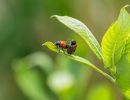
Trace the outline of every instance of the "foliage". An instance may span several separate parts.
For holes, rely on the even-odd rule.
[[[36,53],[31,55],[30,55],[27,57],[23,59],[14,61],[13,66],[13,67],[15,71],[15,78],[17,83],[23,92],[32,100],[50,100],[50,97],[48,95],[46,91],[46,87],[43,85],[42,81],[45,77],[46,76],[42,77],[41,78],[41,74],[40,76],[38,69],[37,71],[35,66],[40,66],[41,69],[44,69],[45,72],[48,73],[52,70],[52,62],[51,58],[47,55],[43,53],[39,52]]]
[[[130,16],[126,10],[124,9],[129,5],[127,5],[121,9],[118,19],[113,23],[105,34],[102,41],[102,48],[92,34],[90,30],[81,22],[71,17],[66,16],[62,16],[54,15],[53,17],[57,18],[58,20],[59,21],[77,33],[89,46],[99,59],[103,61],[105,68],[109,70],[112,73],[113,77],[104,72],[94,65],[89,61],[81,57],[76,56],[72,55],[68,55],[66,56],[74,60],[87,65],[99,72],[103,75],[109,79],[113,82],[117,84],[127,99],[130,99],[130,83],[129,79],[130,75],[130,69],[129,64],[130,66],[130,62],[129,60],[124,58],[124,57],[129,56],[129,50],[130,52],[129,45],[130,37],[129,39],[130,33]],[[55,45],[47,45],[51,42],[46,42],[42,45],[46,45],[51,49],[55,49],[54,48],[58,50],[59,49],[53,46]]]
[[[125,9],[125,7],[123,7],[120,12],[120,14],[117,21],[113,24],[110,27],[107,31],[103,38],[102,43],[102,50],[104,57],[104,61],[105,67],[110,69],[113,73],[116,73],[116,65],[124,54],[125,46],[126,48],[127,41],[129,37],[130,31],[130,17],[128,13]]]

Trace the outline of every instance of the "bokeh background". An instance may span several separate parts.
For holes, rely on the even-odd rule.
[[[50,51],[46,48],[41,46],[43,42],[48,41],[67,40],[76,39],[78,46],[75,54],[83,57],[88,59],[105,71],[102,65],[94,55],[88,47],[76,34],[55,20],[51,19],[50,20],[50,16],[57,14],[58,15],[64,15],[71,16],[80,20],[86,24],[93,33],[100,43],[105,32],[114,20],[115,21],[118,16],[120,8],[127,4],[130,4],[130,0],[0,0],[0,100],[124,100],[119,90],[115,85],[98,73],[82,65],[63,56],[57,54]]]

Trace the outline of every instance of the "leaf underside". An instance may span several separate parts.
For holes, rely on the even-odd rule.
[[[91,32],[83,23],[78,20],[68,16],[63,16],[53,15],[55,16],[51,16],[57,18],[57,20],[61,22],[61,23],[65,25],[72,30],[78,34],[89,46],[96,55],[100,60],[103,60],[103,57],[101,52],[101,48],[98,42],[95,38]]]

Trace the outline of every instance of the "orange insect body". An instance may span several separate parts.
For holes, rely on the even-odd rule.
[[[60,41],[60,43],[59,47],[66,49],[67,47],[66,41]]]
[[[68,42],[61,40],[59,41],[57,41],[54,43],[56,47],[57,46],[59,49],[60,47],[63,51],[65,48],[68,54],[73,54],[75,52],[77,45],[76,46],[76,41],[74,40],[72,40]]]

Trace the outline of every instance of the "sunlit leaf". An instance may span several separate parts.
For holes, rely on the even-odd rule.
[[[42,46],[46,46],[50,49],[55,52],[58,52],[58,50],[55,45],[51,42],[48,41],[48,42],[43,43]]]
[[[123,56],[123,57],[117,65],[117,72],[116,77],[117,75],[116,80],[116,81],[123,94],[124,94],[127,99],[128,97],[128,100],[130,100],[130,53]]]
[[[130,33],[128,39],[126,42],[125,51],[124,49],[124,54],[127,53],[129,53],[130,51]]]
[[[128,100],[130,100],[130,53],[129,55],[130,49],[130,16],[126,10],[125,9],[126,6],[121,9],[119,17],[117,21],[109,28],[102,41],[102,50],[104,57],[104,62],[107,68],[110,68],[112,72],[114,72],[116,80],[117,85],[118,85],[121,90],[121,91]]]
[[[130,33],[130,17],[128,13],[125,9],[127,6],[126,6],[122,8],[120,12],[120,14],[117,21],[113,24],[111,26],[107,31],[104,36],[102,42],[102,51],[104,58],[105,67],[110,69],[113,73],[116,73],[116,64],[118,63],[122,56],[124,52],[126,43],[128,39],[128,37]]]
[[[98,42],[91,32],[87,27],[88,26],[86,26],[81,22],[78,20],[68,16],[63,16],[53,15],[55,16],[51,16],[57,18],[57,20],[58,20],[69,28],[74,31],[81,37],[83,38],[81,39],[85,39],[84,40],[89,46],[92,50],[97,56],[101,61],[103,58],[101,51],[101,48]]]

